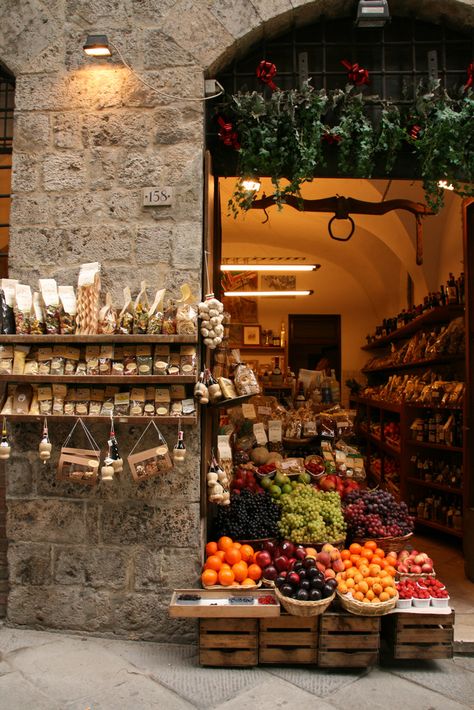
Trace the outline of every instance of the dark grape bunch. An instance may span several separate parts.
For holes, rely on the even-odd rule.
[[[280,515],[280,509],[277,503],[266,493],[256,493],[244,488],[239,494],[232,492],[230,506],[219,506],[215,522],[215,540],[224,535],[229,536],[234,540],[245,539],[254,539],[278,536],[278,522]]]
[[[344,515],[348,528],[348,534],[352,537],[373,537],[378,538],[403,536],[413,531],[414,527],[414,518],[408,514],[408,508],[405,502],[398,503],[392,495],[386,491],[378,490],[374,491],[354,491],[348,494],[345,500]]]

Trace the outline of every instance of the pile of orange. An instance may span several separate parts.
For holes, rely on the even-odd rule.
[[[394,564],[397,559],[397,553],[389,552],[386,556],[384,550],[378,547],[376,541],[366,541],[363,546],[357,543],[351,544],[349,548],[342,551],[341,556],[344,564],[345,570],[337,575],[338,591],[342,594],[351,594],[352,598],[361,602],[372,603],[385,602],[396,596],[395,579],[396,570]]]
[[[230,586],[255,587],[262,575],[262,568],[255,563],[255,551],[250,545],[233,542],[229,536],[223,536],[216,542],[208,542],[206,546],[206,559],[201,577],[202,584],[206,587],[215,585]]]

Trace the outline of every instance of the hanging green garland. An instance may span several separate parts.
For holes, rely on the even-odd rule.
[[[229,98],[219,110],[238,139],[233,146],[239,150],[238,175],[242,178],[270,176],[274,189],[275,202],[281,207],[289,194],[300,196],[301,187],[326,166],[324,143],[336,143],[338,169],[341,175],[370,179],[376,163],[382,164],[389,175],[403,147],[409,145],[417,162],[428,205],[436,211],[443,205],[443,190],[438,187],[438,180],[447,180],[461,196],[474,196],[474,148],[472,140],[474,133],[474,100],[471,87],[466,85],[457,98],[450,97],[437,81],[431,81],[427,87],[419,86],[414,102],[401,111],[393,103],[362,94],[357,85],[348,84],[344,90],[314,90],[307,81],[301,90],[274,91],[268,98],[259,92],[239,93]],[[235,214],[250,207],[255,194],[244,190],[239,182],[229,205]],[[378,107],[378,116],[374,117],[374,106]]]

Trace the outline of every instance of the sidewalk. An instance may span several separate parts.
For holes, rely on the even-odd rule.
[[[260,667],[248,670],[200,668],[196,661],[196,647],[122,641],[7,628],[0,625],[0,710],[142,710],[188,710],[192,708],[223,710],[270,710],[295,707],[299,710],[386,710],[395,706],[410,710],[465,710],[473,707],[474,685],[474,657],[464,655],[448,661],[409,663],[359,671],[327,671],[298,667]]]

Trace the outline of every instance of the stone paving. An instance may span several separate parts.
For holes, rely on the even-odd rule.
[[[185,710],[191,709],[238,710],[256,707],[260,710],[296,707],[300,710],[365,710],[384,710],[395,707],[403,707],[408,710],[461,710],[474,707],[474,656],[456,656],[452,661],[396,663],[371,670],[329,671],[299,667],[274,666],[251,669],[211,669],[198,667],[195,645],[163,645],[147,642],[133,642],[18,629],[0,626],[0,710],[22,710],[26,707],[36,710]]]

